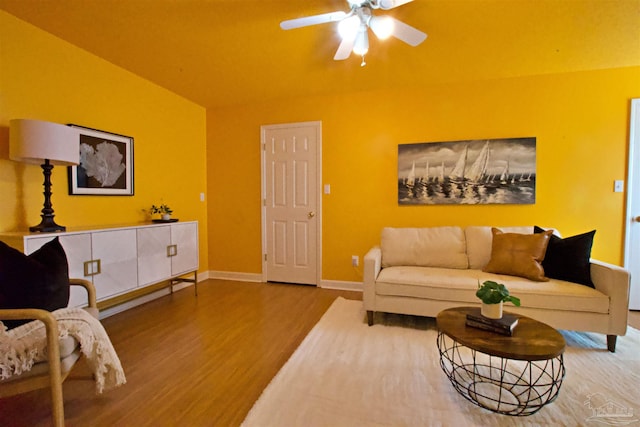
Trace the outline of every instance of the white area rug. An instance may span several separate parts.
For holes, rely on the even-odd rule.
[[[568,344],[565,353],[566,376],[557,399],[533,415],[526,417],[514,417],[496,414],[474,405],[456,392],[440,368],[436,339],[435,320],[410,316],[378,315],[375,326],[367,326],[361,302],[338,298],[329,309],[265,390],[243,423],[243,427],[346,426],[534,426],[624,425],[640,426],[640,331],[630,328],[626,336],[618,338],[616,353],[607,352],[605,336],[594,334],[563,332]],[[610,416],[615,411],[620,416]]]

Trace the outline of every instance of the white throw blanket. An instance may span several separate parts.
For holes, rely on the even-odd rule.
[[[66,308],[52,312],[53,316],[57,319],[60,339],[71,336],[79,342],[81,351],[94,375],[97,393],[119,386],[127,382],[119,359],[105,330],[100,322],[84,310],[76,308]],[[40,321],[33,321],[7,331],[2,321],[0,324],[0,379],[6,379],[30,370],[34,364],[47,359],[47,343],[44,323]]]

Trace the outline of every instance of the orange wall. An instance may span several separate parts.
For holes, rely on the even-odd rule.
[[[100,226],[148,221],[148,217],[142,210],[154,203],[165,202],[173,208],[175,216],[184,220],[199,220],[200,236],[200,270],[208,270],[206,204],[199,201],[199,194],[206,191],[206,114],[205,109],[30,25],[0,10],[0,197],[2,204],[0,211],[0,231],[25,231],[28,226],[38,224],[43,202],[41,167],[12,162],[8,157],[9,119],[30,118],[60,123],[72,123],[134,137],[135,196],[68,196],[67,191],[67,170],[55,166],[53,173],[53,204],[57,222],[68,227]]]
[[[323,183],[331,184],[331,195],[323,195],[323,280],[361,281],[361,270],[351,268],[351,254],[363,256],[370,247],[378,242],[381,228],[386,226],[481,225],[513,225],[536,224],[558,228],[565,237],[596,229],[593,257],[621,265],[624,233],[624,193],[613,193],[613,180],[626,178],[630,98],[640,97],[640,67],[425,87],[402,92],[372,91],[331,96],[290,99],[258,105],[211,110],[207,111],[210,270],[252,273],[261,273],[260,186],[260,125],[321,120],[323,128]],[[429,206],[397,206],[397,147],[399,143],[537,136],[537,196],[535,205]]]

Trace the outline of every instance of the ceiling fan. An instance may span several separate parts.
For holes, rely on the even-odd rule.
[[[368,51],[369,46],[368,33],[369,27],[377,37],[382,40],[392,36],[412,46],[417,46],[425,40],[427,35],[421,31],[390,16],[375,16],[372,11],[376,9],[388,10],[408,3],[414,0],[347,0],[350,7],[350,12],[339,11],[282,21],[279,26],[285,30],[332,22],[338,22],[338,31],[342,39],[333,60],[346,60],[352,52],[362,57],[361,67],[365,65],[364,56]]]

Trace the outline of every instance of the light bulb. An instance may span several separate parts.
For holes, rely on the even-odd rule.
[[[354,46],[353,51],[356,55],[363,56],[368,52],[369,44],[368,40],[367,27],[363,24],[360,28],[357,35]]]
[[[369,23],[372,30],[380,40],[384,40],[388,38],[393,34],[394,28],[394,22],[390,17],[386,16],[380,17],[375,16],[371,18],[370,23]]]

